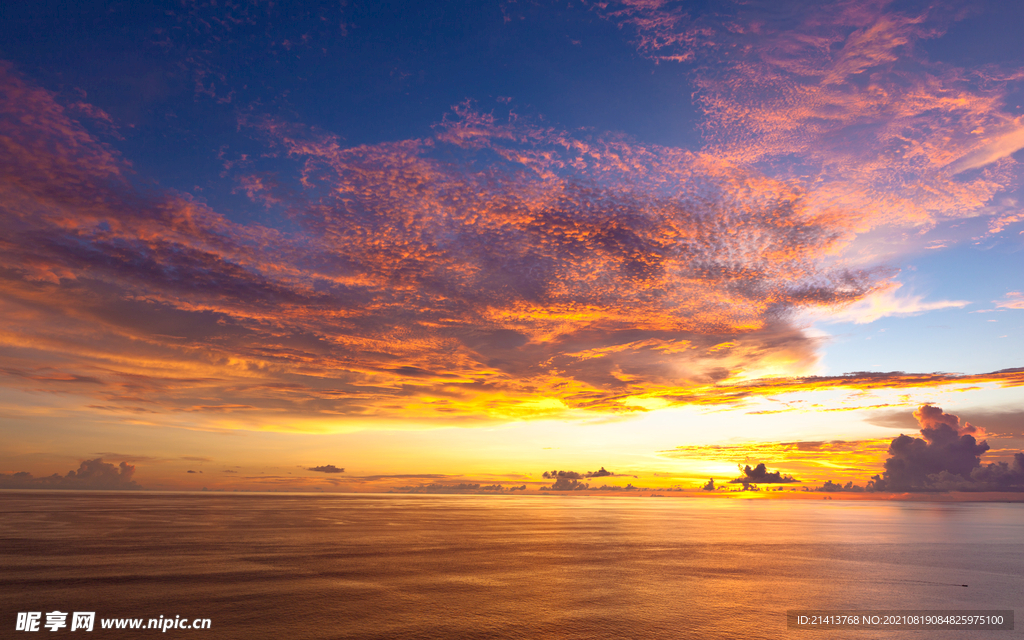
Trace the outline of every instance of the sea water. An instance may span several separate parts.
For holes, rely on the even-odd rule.
[[[291,638],[414,639],[504,638],[606,639],[755,638],[1020,638],[1023,620],[1014,631],[845,631],[787,628],[788,610],[1013,610],[1024,600],[1024,505],[995,503],[552,496],[209,494],[182,493],[4,492],[0,495],[0,637],[35,637],[15,630],[17,613],[47,612],[96,612],[92,634],[41,628],[38,637],[162,637],[265,639]],[[100,629],[100,619],[209,619],[210,629]]]

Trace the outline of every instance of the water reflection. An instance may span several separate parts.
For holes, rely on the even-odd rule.
[[[691,638],[838,637],[832,632],[786,629],[787,609],[1013,609],[1024,580],[1024,506],[1011,504],[681,499],[652,500],[567,496],[347,496],[29,493],[0,493],[0,601],[8,617],[25,610],[97,610],[99,616],[201,615],[214,621],[204,638]],[[996,637],[989,632],[928,632],[935,638]],[[888,637],[874,632],[858,631],[856,638]]]

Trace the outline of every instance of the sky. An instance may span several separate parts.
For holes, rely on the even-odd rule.
[[[1017,33],[1024,7],[1004,2],[759,1],[231,2],[48,2],[3,5],[0,69],[0,487],[348,491],[684,491],[715,495],[735,490],[1020,491],[1024,484],[1024,268],[1021,178],[1024,159],[1024,56]]]

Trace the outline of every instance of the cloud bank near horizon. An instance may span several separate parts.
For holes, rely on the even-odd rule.
[[[0,488],[7,489],[89,490],[140,490],[144,488],[132,479],[136,468],[124,462],[117,465],[105,462],[100,458],[81,462],[78,470],[72,470],[63,476],[55,473],[45,477],[35,477],[29,472],[20,472],[9,474],[0,474]]]

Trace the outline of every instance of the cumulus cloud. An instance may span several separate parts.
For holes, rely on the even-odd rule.
[[[750,465],[746,465],[741,469],[743,475],[728,482],[735,484],[742,484],[745,486],[753,484],[779,484],[801,482],[791,476],[785,475],[778,471],[772,472],[768,471],[766,465],[762,462],[751,468]]]
[[[1024,484],[1022,469],[1024,454],[1016,453],[1012,463],[999,462],[983,465],[980,457],[990,449],[987,441],[978,442],[975,436],[984,433],[969,423],[930,405],[923,405],[913,413],[920,426],[921,439],[902,434],[891,441],[889,449],[890,456],[884,463],[884,473],[872,477],[867,489],[877,491],[946,491],[951,490],[974,491],[990,490],[994,491],[1017,490]]]
[[[563,476],[557,478],[555,482],[549,487],[547,486],[540,487],[542,491],[571,491],[586,490],[590,488],[590,484],[582,482],[578,479]]]
[[[580,479],[586,476],[583,474],[571,471],[562,471],[554,470],[552,471],[545,471],[542,475],[543,478],[548,479],[556,479],[560,478],[573,479]]]
[[[728,481],[745,483],[755,482],[761,484],[777,484],[787,482],[798,482],[801,481],[789,475],[783,475],[778,471],[769,471],[764,462],[762,462],[752,469],[751,465],[747,465],[742,468],[743,475]]]
[[[307,468],[308,471],[311,471],[329,474],[335,474],[342,473],[346,470],[343,468],[339,468],[334,465],[322,465],[319,466]]]
[[[1024,453],[1018,452],[1010,463],[1002,462],[979,466],[971,472],[970,482],[961,484],[958,488],[972,490],[1024,491]],[[958,479],[953,479],[955,484]]]
[[[963,421],[957,416],[945,413],[941,408],[926,404],[919,407],[913,414],[918,423],[925,438],[931,440],[938,429],[943,426],[960,435],[969,434],[976,437],[984,431],[967,421]]]
[[[814,491],[830,493],[839,492],[864,492],[865,488],[858,485],[854,485],[853,481],[849,481],[845,485],[840,483],[835,483],[828,479],[823,485],[814,489]]]
[[[56,474],[45,477],[33,477],[29,472],[20,472],[12,474],[0,474],[0,488],[9,489],[114,490],[138,490],[143,488],[132,477],[136,468],[123,461],[118,465],[103,462],[101,458],[81,462],[78,471],[72,470],[63,476]]]
[[[546,479],[578,479],[606,477],[628,475],[630,474],[619,474],[611,472],[602,467],[597,471],[590,471],[582,473],[571,471],[563,471],[559,470],[545,471],[541,476]],[[637,476],[629,476],[634,478]]]

